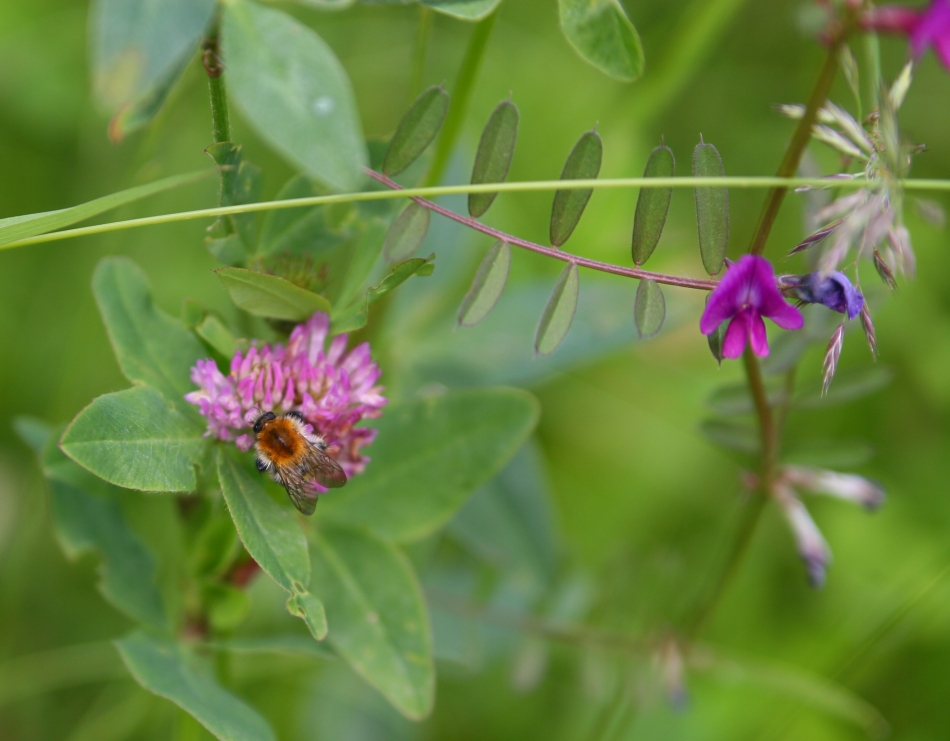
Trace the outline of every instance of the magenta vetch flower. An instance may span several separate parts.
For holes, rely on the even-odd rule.
[[[295,410],[301,413],[314,432],[326,440],[328,454],[335,458],[349,477],[362,472],[369,460],[360,450],[374,439],[376,430],[354,426],[361,420],[379,417],[387,401],[377,383],[382,372],[371,359],[368,342],[358,345],[347,353],[347,334],[337,335],[328,344],[329,316],[318,311],[305,323],[295,327],[286,345],[255,345],[244,354],[237,352],[232,360],[229,375],[222,374],[212,359],[198,360],[191,372],[191,379],[200,389],[185,395],[186,400],[196,405],[209,424],[206,435],[235,443],[241,451],[248,451],[254,443],[252,427],[259,414],[270,411],[280,414]]]
[[[908,36],[913,57],[918,60],[929,47],[933,46],[943,66],[950,68],[950,0],[932,0],[926,8],[919,8],[895,5],[880,6],[869,11],[862,19],[862,26],[867,29],[883,32],[896,33]]]
[[[804,320],[799,310],[786,302],[777,286],[771,264],[764,258],[747,254],[737,262],[730,265],[725,275],[712,293],[700,322],[701,332],[706,335],[713,334],[724,321],[729,321],[722,347],[722,355],[727,358],[737,358],[741,356],[748,340],[757,356],[768,356],[769,348],[763,316],[768,318],[784,329],[797,330],[803,326]]]

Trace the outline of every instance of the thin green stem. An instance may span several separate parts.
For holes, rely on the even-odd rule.
[[[202,61],[209,80],[209,93],[212,118],[213,139],[215,143],[230,141],[231,135],[227,94],[223,77],[223,68],[219,52],[218,39],[218,26],[215,22],[202,45],[203,52]]]
[[[496,11],[477,23],[473,31],[456,79],[451,91],[452,99],[437,145],[432,165],[425,181],[425,185],[435,185],[441,181],[455,146],[467,113],[476,77],[484,56],[485,50],[497,17]]]
[[[434,13],[427,5],[419,4],[419,25],[412,57],[409,90],[409,96],[412,100],[421,92],[425,74],[426,61],[433,22]]]
[[[807,105],[806,110],[795,131],[778,169],[777,177],[791,177],[797,172],[801,158],[812,136],[812,129],[817,119],[818,112],[827,99],[838,67],[838,52],[843,40],[843,35],[829,49],[822,69]],[[767,195],[748,253],[762,255],[769,235],[783,201],[788,191],[788,186],[774,186]]]

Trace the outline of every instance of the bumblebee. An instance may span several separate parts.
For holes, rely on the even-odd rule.
[[[340,488],[347,482],[345,473],[338,463],[326,453],[327,445],[323,438],[306,432],[304,419],[301,413],[293,411],[279,416],[271,412],[264,413],[256,421],[253,428],[256,438],[255,448],[257,469],[262,473],[267,473],[286,489],[293,504],[303,515],[311,515],[315,510],[318,498],[314,483],[330,488]]]

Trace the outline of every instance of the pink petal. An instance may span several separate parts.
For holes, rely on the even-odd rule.
[[[766,357],[769,353],[769,348],[765,325],[763,319],[757,314],[751,315],[750,335],[751,345],[754,353],[760,357]]]
[[[755,265],[754,260],[761,259],[747,256],[728,268],[724,276],[712,293],[708,301],[700,323],[701,333],[708,335],[715,331],[722,322],[734,316],[739,312],[746,301],[751,277],[754,271]]]
[[[734,317],[729,325],[724,339],[722,352],[725,358],[735,359],[741,357],[744,351],[749,331],[750,312],[747,310],[741,312]]]

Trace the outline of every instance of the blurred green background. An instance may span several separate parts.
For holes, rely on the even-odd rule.
[[[839,502],[810,500],[809,507],[836,555],[823,591],[809,590],[785,523],[770,509],[734,582],[701,637],[703,648],[687,673],[688,701],[678,707],[657,690],[653,655],[553,642],[549,654],[502,619],[489,626],[478,659],[441,663],[435,714],[419,726],[400,719],[341,665],[289,658],[240,662],[234,687],[265,713],[282,739],[492,738],[847,739],[867,736],[848,716],[869,717],[853,696],[817,677],[832,679],[878,708],[898,739],[942,739],[950,736],[950,627],[948,455],[950,451],[950,261],[944,232],[917,217],[911,200],[905,214],[917,250],[919,275],[885,298],[866,267],[882,360],[895,374],[888,388],[857,403],[792,413],[788,445],[820,448],[829,437],[856,443],[845,468],[882,480],[889,502],[872,517]],[[556,542],[548,546],[572,620],[655,640],[683,613],[709,576],[735,521],[740,467],[697,432],[712,388],[742,378],[737,362],[717,367],[697,329],[702,296],[668,290],[668,325],[656,340],[636,345],[632,332],[633,282],[586,273],[581,276],[581,315],[568,343],[549,361],[529,357],[534,324],[560,266],[533,255],[515,254],[512,287],[540,286],[536,297],[508,303],[477,331],[433,331],[449,322],[488,241],[442,225],[428,239],[437,256],[435,276],[406,285],[382,325],[370,327],[387,384],[397,396],[429,386],[505,381],[529,386],[544,405],[537,441]],[[58,423],[71,419],[94,395],[125,388],[90,293],[91,270],[104,254],[130,255],[145,268],[160,306],[176,315],[184,297],[195,297],[229,315],[231,309],[202,242],[206,223],[187,222],[0,252],[0,740],[203,737],[176,709],[133,685],[106,643],[128,626],[95,592],[95,558],[66,561],[51,532],[40,473],[10,423],[24,413]],[[452,179],[464,180],[481,126],[496,103],[512,92],[522,123],[510,180],[555,179],[576,137],[596,124],[605,141],[603,177],[637,176],[661,135],[677,155],[677,174],[685,175],[700,133],[721,152],[728,175],[771,175],[794,127],[771,106],[806,99],[824,53],[807,32],[809,4],[795,0],[673,0],[624,3],[644,42],[648,72],[631,86],[611,81],[583,62],[560,35],[554,2],[505,0],[488,48]],[[85,0],[5,0],[0,9],[0,217],[60,208],[163,176],[209,166],[210,118],[204,74],[195,62],[154,125],[114,146],[88,92]],[[409,68],[418,20],[417,7],[373,3],[330,14],[284,4],[329,41],[351,76],[367,136],[388,136],[411,99]],[[950,175],[950,77],[929,55],[922,63],[900,116],[904,135],[928,147],[915,161],[913,176],[941,178]],[[635,191],[598,191],[566,250],[627,265]],[[679,189],[652,269],[700,276],[692,193]],[[546,242],[551,194],[503,195],[485,220],[521,237]],[[437,15],[425,83],[452,82],[472,26]],[[121,218],[214,205],[216,188],[210,180],[112,214]],[[266,199],[293,173],[234,113],[235,139],[264,171]],[[777,261],[804,236],[801,195],[789,197],[766,253]],[[763,197],[762,191],[733,191],[731,254],[744,250]],[[907,54],[902,41],[883,41],[884,76],[895,76]],[[859,332],[847,335],[843,368],[870,362]],[[477,590],[503,605],[504,564]],[[169,510],[150,501],[137,514],[142,530]],[[802,383],[820,375],[820,348],[801,364]],[[831,173],[835,157],[813,144],[815,160]],[[494,368],[477,367],[486,346],[500,353]],[[261,585],[258,613],[278,603]],[[450,537],[427,545],[429,551],[459,548]],[[833,96],[847,106],[851,96],[842,82]],[[169,543],[151,542],[159,556],[173,551]],[[783,273],[804,269],[802,264],[779,262]]]

